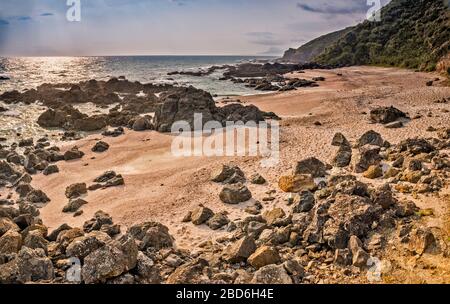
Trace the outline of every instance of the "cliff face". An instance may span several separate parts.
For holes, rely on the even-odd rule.
[[[339,39],[314,59],[317,63],[342,66],[369,64],[395,66],[425,70],[433,70],[442,66],[442,60],[449,54],[450,36],[450,28],[448,0],[394,0],[381,10],[381,22],[366,21],[358,25]]]
[[[292,48],[286,51],[280,61],[286,62],[297,63],[306,63],[311,61],[317,56],[322,53],[325,49],[334,43],[342,37],[353,28],[347,28],[345,29],[327,34],[313,40],[303,45],[297,49]]]

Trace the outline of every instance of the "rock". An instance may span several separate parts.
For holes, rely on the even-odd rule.
[[[436,239],[434,235],[431,231],[430,229],[417,229],[413,234],[410,241],[409,246],[410,250],[416,253],[417,254],[421,255],[425,253],[429,253],[434,252],[432,251],[436,249]]]
[[[419,138],[415,138],[411,139],[408,139],[403,141],[398,144],[398,148],[400,152],[408,151],[411,155],[417,155],[423,153],[429,153],[435,151],[435,147],[428,142],[427,140]]]
[[[109,144],[103,141],[98,141],[94,146],[92,149],[93,152],[101,153],[107,151],[109,148]]]
[[[222,202],[226,204],[238,204],[242,202],[246,202],[252,198],[252,195],[248,188],[244,185],[240,183],[236,184],[230,185],[228,185],[223,188],[219,196]]]
[[[16,187],[16,191],[19,195],[22,199],[22,197],[26,197],[29,193],[33,191],[35,189],[28,183],[19,183]]]
[[[158,268],[153,261],[142,252],[138,252],[137,259],[137,264],[135,270],[139,283],[144,284],[161,284],[162,280],[160,272]]]
[[[293,282],[291,278],[288,274],[285,269],[282,265],[268,265],[263,267],[256,271],[253,278],[251,282],[253,284],[292,284]]]
[[[103,115],[95,115],[93,116],[80,118],[73,121],[73,129],[78,131],[89,132],[96,131],[104,129],[107,125],[107,121]]]
[[[357,147],[361,148],[362,147],[366,145],[376,146],[381,147],[384,145],[384,141],[381,136],[382,135],[372,130],[365,132],[358,140],[357,143]]]
[[[10,219],[5,217],[1,217],[3,218],[0,218],[0,237],[10,230],[12,231],[19,232],[20,230],[20,228]]]
[[[293,212],[296,213],[308,212],[314,207],[315,201],[314,194],[309,191],[302,191],[301,193],[294,196],[293,203]]]
[[[372,195],[373,199],[373,203],[376,204],[380,205],[383,209],[387,210],[388,209],[392,206],[397,203],[397,201],[394,197],[390,187],[389,184],[385,184],[387,185],[383,185],[375,190]]]
[[[210,281],[209,278],[204,275],[204,271],[209,265],[207,261],[203,259],[198,259],[183,265],[177,268],[167,279],[166,284],[204,284]]]
[[[370,179],[375,179],[381,177],[383,174],[382,168],[378,165],[373,165],[369,167],[363,174],[364,177]]]
[[[94,178],[94,182],[99,183],[104,183],[111,180],[112,179],[117,176],[116,172],[112,171],[107,171],[95,179]]]
[[[370,257],[368,253],[363,249],[362,244],[358,237],[357,237],[353,235],[350,237],[349,244],[349,248],[352,253],[353,259],[352,258],[352,263],[354,266],[362,268],[367,266],[367,262]]]
[[[392,129],[396,129],[401,128],[405,125],[400,121],[395,121],[384,125],[385,128]]]
[[[100,231],[103,225],[111,225],[113,224],[112,217],[108,214],[100,210],[101,211],[97,211],[94,215],[94,217],[87,221],[83,224],[83,230],[88,233],[94,231]]]
[[[52,242],[56,241],[56,238],[57,240],[59,234],[64,231],[72,229],[69,225],[65,224],[63,224],[61,225],[50,233],[47,237],[48,240]]]
[[[313,179],[310,175],[306,175],[302,174],[303,175],[292,175],[282,176],[279,180],[278,184],[281,190],[285,192],[296,193],[303,191],[311,191],[315,189],[316,188],[316,184],[315,184]]]
[[[419,209],[414,202],[410,201],[400,201],[396,206],[395,214],[399,217],[408,217],[414,215]]]
[[[332,162],[334,166],[341,168],[347,167],[350,163],[352,158],[352,151],[350,146],[341,146],[334,157]]]
[[[78,209],[82,207],[84,205],[89,203],[80,198],[76,198],[71,200],[70,200],[68,204],[65,206],[64,207],[62,211],[65,213],[70,213],[78,211]]]
[[[45,254],[47,254],[48,250],[47,251],[48,242],[44,237],[41,232],[41,231],[37,230],[33,230],[28,233],[24,239],[23,244],[23,246],[33,249],[35,249],[39,248],[43,250],[44,250]]]
[[[353,261],[351,251],[347,248],[343,249],[336,249],[334,259],[334,263],[338,264],[339,265],[346,266],[351,265]]]
[[[243,237],[243,238],[231,245],[225,249],[224,258],[227,262],[232,263],[237,263],[245,261],[255,252],[256,248],[255,240],[251,237]]]
[[[49,202],[50,202],[50,200],[46,194],[41,190],[35,190],[37,189],[30,191],[26,196],[24,200],[34,204],[43,204]]]
[[[62,230],[58,235],[56,241],[61,249],[65,249],[73,240],[84,235],[83,231],[81,229],[77,228],[72,228],[74,229],[70,229]]]
[[[202,206],[200,206],[193,211],[191,215],[191,220],[194,225],[200,225],[206,222],[212,217],[214,216],[214,212],[210,209]]]
[[[110,236],[113,237],[119,234],[120,234],[120,225],[114,224],[103,224],[100,229],[100,231],[105,233]]]
[[[232,166],[224,165],[218,171],[213,173],[212,181],[214,182],[228,184],[244,183],[246,179],[244,174],[240,168],[236,166]]]
[[[370,118],[372,122],[386,124],[393,122],[401,118],[406,118],[407,116],[405,113],[392,106],[390,107],[379,107],[370,111]]]
[[[70,150],[66,151],[64,154],[64,160],[68,161],[77,159],[81,159],[84,155],[84,152],[83,152],[79,150],[75,147]]]
[[[10,254],[19,252],[20,249],[22,245],[22,238],[20,234],[16,231],[12,230],[9,230],[0,237],[0,255],[5,254]]]
[[[275,208],[271,210],[264,212],[263,215],[264,220],[266,221],[268,225],[272,225],[280,219],[284,218],[286,214],[285,213],[283,209],[279,208]]]
[[[370,166],[374,165],[378,165],[381,161],[381,156],[379,155],[380,149],[380,147],[372,145],[365,145],[360,148],[357,156],[355,160],[354,169],[356,173],[362,173],[369,169]]]
[[[51,280],[55,277],[53,265],[50,259],[46,257],[43,249],[33,249],[25,247],[22,247],[17,257],[17,263],[18,273],[17,280],[22,283],[32,282],[36,282],[42,280]]]
[[[253,184],[262,185],[266,183],[266,181],[264,177],[259,174],[256,174],[251,177],[251,183]]]
[[[271,247],[267,246],[263,246],[259,248],[248,258],[248,263],[254,267],[254,268],[258,269],[265,266],[278,263],[282,260],[281,259],[278,253],[278,252]]]
[[[70,199],[71,198],[76,198],[82,195],[87,193],[87,187],[85,183],[76,183],[71,185],[66,188],[65,193],[66,197]]]
[[[164,248],[169,248],[173,246],[174,241],[173,237],[169,233],[169,229],[165,226],[159,223],[153,222],[148,222],[133,226],[127,232],[132,235],[136,240],[140,241],[139,246],[139,250],[144,250],[148,248],[154,248],[158,250]]]
[[[128,270],[127,258],[122,250],[110,244],[106,244],[85,257],[81,273],[83,279],[86,284],[99,283],[104,282],[108,279],[116,277],[120,275]]]
[[[132,126],[132,129],[135,131],[141,131],[150,130],[154,129],[153,125],[150,120],[149,117],[138,117],[134,122]]]
[[[342,133],[336,133],[333,138],[331,144],[338,147],[345,146],[349,147],[351,146],[349,142],[346,138]]]
[[[33,146],[34,143],[33,138],[29,138],[27,139],[23,139],[19,141],[18,146],[21,147],[28,147]]]
[[[313,178],[324,177],[326,174],[326,167],[324,163],[323,163],[319,160],[316,158],[312,157],[303,160],[297,163],[294,173],[296,175],[306,174],[310,174]]]
[[[227,225],[230,221],[227,216],[222,212],[218,212],[220,213],[217,213],[207,221],[207,225],[213,230],[216,230],[222,228],[222,227]]]
[[[106,182],[103,186],[104,188],[120,186],[124,185],[125,183],[123,176],[119,174]]]
[[[58,173],[59,171],[59,167],[58,169],[57,165],[50,165],[48,166],[44,169],[43,174],[47,176],[53,174]]]

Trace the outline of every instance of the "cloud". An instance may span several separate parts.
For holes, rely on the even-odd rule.
[[[173,3],[179,6],[183,6],[187,4],[190,1],[188,0],[169,0],[169,2]]]
[[[270,46],[278,45],[283,44],[283,40],[277,39],[275,34],[271,32],[250,32],[245,34],[246,36],[250,37],[250,38],[249,42],[254,44]]]
[[[33,19],[29,16],[18,16],[14,18],[17,20],[20,21],[29,21]]]
[[[49,12],[40,14],[40,16],[44,17],[49,16],[54,16],[54,14],[52,13],[47,13]]]
[[[0,20],[0,26],[7,25],[9,25],[9,22],[5,20],[1,19]]]
[[[297,8],[301,9],[305,11],[313,13],[334,14],[350,14],[363,13],[368,11],[371,6],[372,5],[368,5],[366,0],[352,0],[336,2],[326,1],[314,1],[302,0],[296,4]]]

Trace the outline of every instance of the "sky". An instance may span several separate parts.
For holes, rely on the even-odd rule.
[[[18,0],[0,0],[0,56],[58,56],[111,55],[281,55],[283,51],[291,47],[295,48],[321,35],[353,25],[365,19],[368,10],[378,2],[383,6],[390,0]],[[81,20],[70,22],[67,18],[68,10],[76,6],[67,4],[67,2],[80,2],[80,12]]]

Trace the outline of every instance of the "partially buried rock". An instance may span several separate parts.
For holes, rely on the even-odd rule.
[[[210,209],[202,206],[200,206],[193,211],[191,215],[191,220],[194,225],[200,225],[204,223],[214,216],[214,212]]]
[[[64,205],[63,211],[64,213],[68,213],[75,212],[84,205],[88,203],[84,200],[80,198],[75,198],[77,199],[70,200],[68,204],[65,207]]]
[[[313,178],[309,175],[302,174],[298,174],[296,175],[289,175],[283,176],[279,179],[279,183],[278,184],[281,190],[285,192],[297,193],[302,191],[309,190],[314,190],[316,187],[316,185]]]
[[[31,190],[33,191],[29,192],[25,198],[25,200],[31,203],[36,204],[43,204],[49,202],[50,200],[46,194],[41,190]]]
[[[292,278],[288,274],[285,269],[282,265],[268,265],[263,267],[256,271],[253,278],[251,282],[253,284],[293,284]]]
[[[214,182],[228,184],[242,183],[246,181],[245,176],[241,169],[237,166],[233,166],[223,165],[220,169],[213,173],[212,181]]]
[[[372,145],[376,146],[381,147],[384,145],[384,141],[381,135],[381,134],[378,133],[372,130],[369,130],[360,137],[357,143],[357,147],[361,147],[367,145]]]
[[[58,166],[53,164],[48,166],[44,169],[43,174],[47,176],[53,174],[57,173],[59,172],[59,168],[57,167]]]
[[[65,194],[67,198],[75,198],[87,193],[87,187],[85,183],[77,183],[71,185],[66,188]]]
[[[371,121],[376,123],[387,124],[395,121],[401,118],[406,118],[407,116],[405,113],[392,106],[390,107],[381,107],[374,109],[370,111],[370,117]]]
[[[64,160],[68,161],[71,160],[79,159],[83,157],[84,156],[84,152],[80,151],[77,147],[75,147],[70,150],[66,151],[64,154]]]
[[[245,202],[251,199],[252,195],[248,188],[244,185],[240,183],[233,185],[228,185],[223,188],[219,196],[222,202],[228,204],[238,204],[242,202]]]
[[[251,177],[251,183],[253,184],[262,185],[266,183],[266,181],[264,177],[259,174],[256,174]]]
[[[314,178],[320,177],[324,177],[326,174],[326,165],[322,162],[316,158],[312,157],[311,157],[298,162],[294,171],[294,174],[309,174]]]
[[[216,230],[221,228],[229,223],[230,221],[224,212],[221,212],[217,213],[207,221],[207,225],[213,230]]]
[[[107,151],[109,148],[109,144],[103,141],[100,141],[96,143],[92,149],[93,152],[101,153]]]

